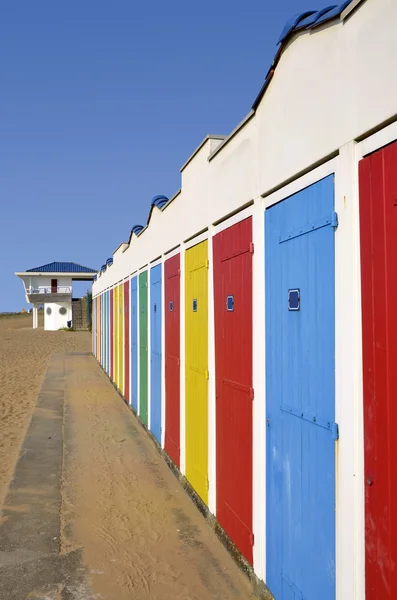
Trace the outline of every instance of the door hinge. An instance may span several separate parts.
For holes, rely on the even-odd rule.
[[[206,379],[208,380],[209,378],[209,372],[207,369],[205,372]]]
[[[179,278],[181,275],[181,271],[182,270],[178,269],[178,274]]]
[[[208,270],[209,266],[209,261],[207,258],[206,263],[205,265]]]
[[[252,388],[250,388],[250,399],[253,400],[254,400],[254,389]]]
[[[207,477],[206,482],[206,489],[208,492],[209,488],[209,481]]]
[[[249,541],[252,547],[254,544],[254,535],[255,534],[251,533],[249,535]]]
[[[339,438],[339,428],[337,423],[333,423],[332,426],[332,435],[333,439],[337,441]]]
[[[251,241],[249,247],[249,251],[252,255],[254,252],[254,243],[252,242]]]
[[[336,212],[332,212],[332,213],[313,222],[305,224],[298,228],[291,230],[287,232],[283,232],[279,239],[279,244],[283,243],[288,242],[296,238],[313,232],[319,229],[330,226],[337,229],[338,223],[338,216]]]
[[[181,363],[180,358],[178,358],[178,367],[180,367]]]

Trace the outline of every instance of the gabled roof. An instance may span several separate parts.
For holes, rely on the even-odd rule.
[[[96,269],[89,268],[73,262],[53,262],[51,263],[30,269],[25,272],[35,272],[58,273],[97,273]]]

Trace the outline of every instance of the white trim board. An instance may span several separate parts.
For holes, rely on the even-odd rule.
[[[338,156],[328,161],[283,187],[279,189],[263,199],[264,201],[264,208],[266,209],[279,202],[295,194],[303,189],[332,174],[335,173],[338,162]]]

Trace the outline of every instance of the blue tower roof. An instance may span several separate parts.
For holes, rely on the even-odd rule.
[[[97,273],[96,269],[89,268],[79,264],[72,262],[54,262],[44,265],[26,270],[26,272],[35,272],[58,273]]]

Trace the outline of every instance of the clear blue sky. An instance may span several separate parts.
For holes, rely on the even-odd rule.
[[[136,2],[132,0],[70,0],[66,2],[20,0],[3,3],[0,21],[1,86],[0,91],[0,311],[20,310],[25,304],[22,284],[13,273],[53,261],[74,261],[98,269],[122,241],[127,240],[132,225],[146,223],[151,198],[157,194],[173,195],[180,186],[180,166],[208,133],[228,134],[249,111],[277,49],[276,43],[284,23],[292,14],[311,8],[322,8],[327,2],[320,0],[312,5],[306,0],[252,0],[248,2],[205,0],[196,3],[177,0]]]

